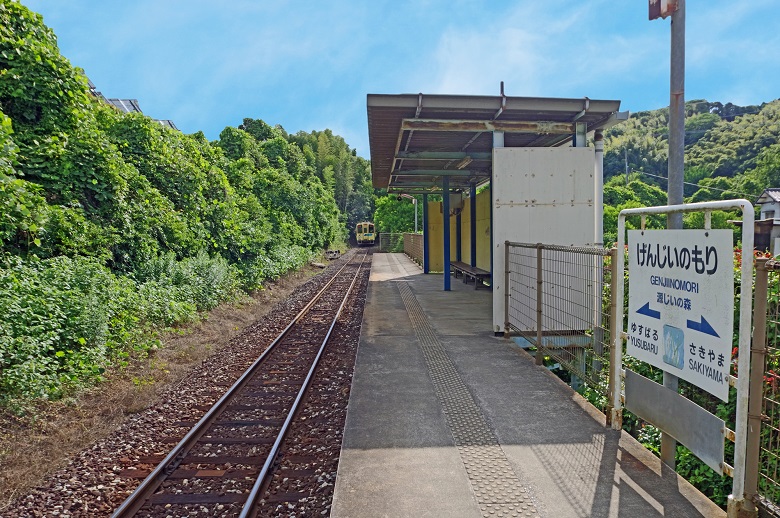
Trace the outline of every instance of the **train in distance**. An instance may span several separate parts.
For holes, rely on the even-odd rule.
[[[361,222],[356,224],[355,233],[356,239],[358,246],[370,246],[374,245],[376,239],[375,226],[373,222]]]

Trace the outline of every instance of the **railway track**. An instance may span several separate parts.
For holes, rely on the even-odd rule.
[[[235,516],[248,517],[275,513],[260,507],[260,503],[272,505],[306,496],[289,491],[289,477],[272,476],[275,460],[315,375],[320,360],[353,288],[363,269],[366,253],[356,255],[339,270],[271,343],[262,354],[171,450],[169,454],[146,477],[140,485],[114,513],[113,517],[144,516],[190,516],[200,514],[207,516]],[[291,476],[308,474],[308,470],[287,470]],[[275,484],[285,483],[282,489],[272,487],[272,478]],[[266,501],[262,498],[267,494],[273,495]]]

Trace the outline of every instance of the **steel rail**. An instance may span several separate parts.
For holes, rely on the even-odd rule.
[[[187,453],[208,430],[235,395],[252,377],[257,369],[276,346],[334,283],[338,276],[350,265],[350,261],[342,266],[322,288],[291,321],[225,393],[203,416],[160,463],[155,468],[115,511],[111,518],[125,518],[134,516],[182,461]],[[365,253],[359,267],[365,258]]]
[[[284,439],[301,402],[308,391],[310,385],[330,337],[359,277],[363,263],[367,254],[364,254],[356,272],[336,314],[333,319],[316,355],[301,388],[273,445],[242,510],[239,518],[254,518],[257,513],[256,506],[262,494],[261,490],[268,476]]]

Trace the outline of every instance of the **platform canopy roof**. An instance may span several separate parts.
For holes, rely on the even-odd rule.
[[[473,183],[479,184],[489,180],[492,164],[493,131],[504,132],[504,147],[545,147],[566,145],[574,136],[578,126],[585,131],[604,129],[626,118],[628,113],[619,113],[620,101],[606,100],[493,96],[476,96],[409,94],[392,95],[368,94],[367,109],[373,186],[397,193],[435,193],[440,191],[443,177],[449,177],[451,190],[466,190]]]

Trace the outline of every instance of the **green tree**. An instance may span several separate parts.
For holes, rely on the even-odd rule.
[[[405,199],[398,200],[396,195],[386,195],[376,200],[376,209],[374,215],[374,222],[379,232],[412,232],[414,229],[414,206],[409,200]]]
[[[780,187],[780,143],[776,143],[761,150],[756,160],[756,167],[752,170],[748,171],[745,176],[752,178],[761,192],[765,188],[776,187]],[[754,186],[752,192],[757,192]]]
[[[757,164],[757,158],[763,149],[778,143],[780,139],[780,100],[763,105],[758,113],[747,113],[737,116],[730,122],[718,125],[713,128],[691,148],[687,154],[687,163],[691,166],[703,166],[711,168],[714,176],[733,177],[754,168]]]
[[[721,123],[721,119],[717,114],[706,112],[708,113],[700,113],[687,118],[685,121],[685,146],[691,146],[697,142],[710,130]]]

